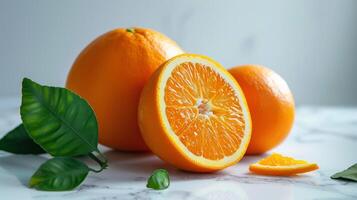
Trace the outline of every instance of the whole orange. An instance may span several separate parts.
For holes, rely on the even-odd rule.
[[[164,62],[172,57],[184,52],[175,42],[164,35],[153,30],[141,28],[120,28],[108,32],[102,35],[90,43],[80,54],[75,61],[68,75],[66,87],[83,97],[88,101],[95,111],[99,125],[99,143],[118,150],[135,151],[147,150],[145,143],[141,137],[137,121],[137,110],[141,91],[152,73]]]
[[[270,69],[262,66],[254,65],[245,65],[243,66],[238,66],[231,69],[229,71],[235,78],[241,87],[246,98],[251,115],[252,125],[252,135],[246,154],[261,154],[275,147],[283,141],[287,136],[293,125],[295,109],[293,96],[287,84],[282,77]]]

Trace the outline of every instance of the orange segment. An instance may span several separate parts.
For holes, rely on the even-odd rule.
[[[238,162],[245,153],[250,137],[251,128],[249,111],[243,94],[239,86],[232,76],[221,66],[216,62],[206,57],[192,54],[183,54],[167,61],[164,65],[160,67],[151,79],[142,93],[139,108],[139,125],[144,139],[149,148],[162,159],[180,168],[193,171],[212,171],[219,170]]]
[[[253,172],[258,174],[269,175],[282,176],[286,176],[313,171],[319,168],[317,164],[313,163],[308,163],[307,161],[301,160],[297,160],[293,158],[281,155],[281,154],[274,153],[266,158],[265,158],[254,164],[250,165],[249,169]]]

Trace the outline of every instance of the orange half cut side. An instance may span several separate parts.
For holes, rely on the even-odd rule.
[[[238,84],[228,72],[216,62],[206,57],[192,54],[183,54],[167,61],[158,71],[144,90],[139,108],[139,121],[143,137],[150,149],[164,160],[180,168],[195,171],[212,171],[224,168],[238,162],[244,154],[250,139],[251,125],[249,113],[245,98]],[[152,125],[148,125],[145,120],[154,119],[157,114],[159,126],[151,129]],[[152,106],[157,108],[150,112],[147,106]],[[153,137],[159,137],[161,142],[156,141]],[[156,94],[155,99],[149,97]]]

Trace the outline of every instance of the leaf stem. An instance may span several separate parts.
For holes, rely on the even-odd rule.
[[[98,173],[102,171],[108,167],[107,161],[108,160],[104,157],[105,156],[98,151],[94,151],[97,152],[97,155],[94,154],[94,152],[88,154],[88,156],[99,164],[101,168],[98,170],[94,170],[96,169],[89,168],[91,172],[92,171],[96,173]]]

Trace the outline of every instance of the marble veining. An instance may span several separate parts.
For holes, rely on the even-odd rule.
[[[294,128],[288,138],[278,147],[272,151],[282,153],[313,162],[317,162],[321,168],[317,172],[291,177],[281,177],[261,176],[249,173],[248,165],[267,155],[255,156],[247,156],[236,165],[220,172],[208,174],[199,174],[186,172],[176,169],[160,160],[155,156],[148,153],[140,154],[116,152],[104,147],[100,147],[109,161],[109,168],[99,174],[90,173],[86,180],[75,191],[63,192],[45,192],[29,189],[26,185],[29,178],[41,163],[48,159],[48,155],[35,156],[31,155],[14,155],[4,152],[0,152],[0,192],[2,200],[11,199],[89,199],[94,200],[159,199],[187,199],[191,200],[210,199],[294,199],[313,199],[318,200],[341,199],[357,199],[357,183],[333,180],[329,178],[333,173],[344,169],[357,162],[357,108],[319,107],[298,107]],[[18,106],[19,100],[12,99],[0,100],[0,137],[20,122]],[[151,172],[158,168],[165,168],[170,172],[171,184],[168,190],[161,191],[146,189],[146,181]],[[84,159],[90,166],[95,164],[89,160]]]

